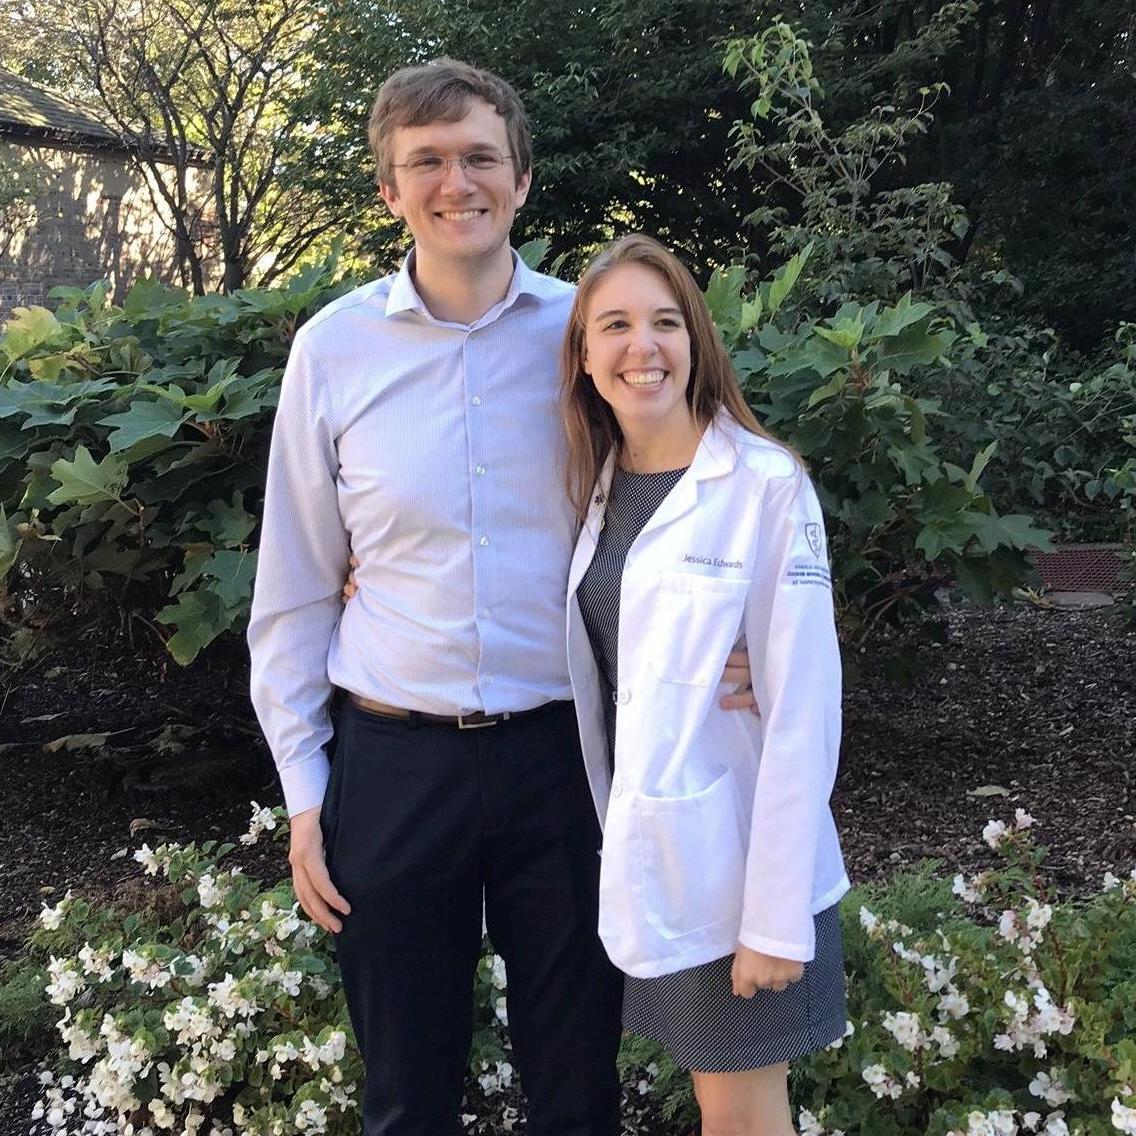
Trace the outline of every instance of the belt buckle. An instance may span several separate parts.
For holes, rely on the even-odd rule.
[[[457,726],[458,730],[485,728],[495,726],[502,720],[500,717],[493,717],[489,720],[477,722],[470,721],[469,723],[464,719],[468,717],[473,717],[473,715],[457,715]],[[484,717],[490,717],[484,715],[483,712],[474,712],[483,714]]]

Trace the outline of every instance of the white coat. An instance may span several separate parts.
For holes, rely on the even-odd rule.
[[[840,748],[841,678],[823,521],[816,495],[798,461],[774,443],[750,434],[723,414],[706,430],[690,467],[644,527],[628,553],[622,578],[618,642],[617,730],[614,780],[609,772],[600,675],[574,593],[595,552],[613,470],[609,457],[577,542],[569,576],[568,633],[569,665],[589,780],[604,834],[600,880],[599,932],[612,961],[630,976],[653,977],[730,955],[739,944],[781,958],[808,962],[815,952],[813,915],[841,897],[849,888],[829,803]],[[744,632],[761,716],[719,708],[721,675],[728,653]]]

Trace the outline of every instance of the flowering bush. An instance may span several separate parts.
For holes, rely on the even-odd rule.
[[[801,1136],[1136,1136],[1136,879],[1106,875],[1102,892],[1091,901],[1057,903],[1039,869],[1045,852],[1033,842],[1032,818],[1020,808],[1011,821],[991,820],[982,835],[1003,860],[1001,867],[945,883],[927,873],[897,879],[844,908],[850,1020],[844,1039],[794,1066],[793,1087]],[[42,911],[36,945],[47,952],[46,995],[63,1012],[56,1025],[66,1049],[58,1070],[43,1073],[44,1093],[34,1112],[39,1132],[93,1136],[234,1136],[357,1132],[361,1064],[350,1030],[329,939],[300,914],[288,884],[267,887],[222,863],[234,844],[141,847],[134,855],[149,876],[163,878],[141,910],[96,909],[72,894]],[[487,950],[478,966],[471,1072],[486,1095],[511,1087],[513,1074],[504,1037],[506,977],[502,960]],[[681,1117],[693,1108],[688,1081],[653,1043],[628,1038],[620,1059],[624,1076],[642,1097],[657,1097],[665,1116]],[[268,830],[287,831],[282,812],[253,805],[252,824],[240,843],[253,844]]]
[[[796,1073],[801,1136],[869,1133],[873,1136],[1008,1136],[1031,1132],[1050,1136],[1102,1136],[1136,1132],[1136,873],[1125,881],[1107,874],[1102,893],[1089,902],[1057,903],[1039,869],[1045,852],[1032,839],[1033,818],[1020,808],[1012,821],[990,820],[982,836],[1004,865],[973,877],[956,876],[951,889],[922,876],[923,895],[904,899],[894,885],[846,919],[849,966],[849,1027],[843,1040],[802,1062]]]
[[[792,1065],[791,1092],[800,1136],[1112,1136],[1136,1133],[1136,870],[1125,880],[1106,874],[1102,892],[1090,901],[1058,903],[1039,871],[1045,853],[1032,839],[1033,819],[1020,808],[1011,821],[991,820],[982,835],[1003,863],[975,877],[955,876],[953,883],[936,878],[928,867],[847,899],[842,908],[848,985],[848,1023],[844,1039]],[[655,1044],[634,1038],[622,1052],[626,1075],[645,1074],[639,1088],[658,1095],[662,1114],[689,1125],[698,1115],[689,1082]]]
[[[140,848],[134,856],[147,874],[170,882],[155,887],[144,910],[125,913],[114,908],[96,909],[69,892],[58,905],[43,908],[35,937],[48,954],[45,992],[50,1002],[63,1009],[56,1026],[66,1048],[61,1070],[41,1074],[44,1092],[33,1113],[39,1131],[97,1136],[156,1136],[167,1129],[185,1135],[357,1133],[362,1066],[351,1032],[329,938],[301,913],[288,882],[269,887],[221,863],[236,845],[207,843]],[[484,1093],[509,1086],[512,1075],[502,1040],[505,976],[502,960],[489,953],[478,966],[478,1013],[473,1058]],[[269,829],[281,835],[287,827],[282,810],[261,809],[254,801],[252,823],[240,843],[253,844]]]

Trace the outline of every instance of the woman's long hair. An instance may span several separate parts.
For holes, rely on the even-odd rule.
[[[561,362],[562,389],[561,404],[568,440],[567,489],[579,523],[585,519],[598,475],[609,452],[621,445],[623,437],[614,414],[582,367],[585,351],[585,322],[592,293],[605,274],[620,265],[637,264],[659,273],[678,302],[690,338],[691,372],[685,396],[696,422],[704,429],[723,407],[743,429],[775,441],[744,402],[730,358],[712,321],[709,309],[692,276],[675,255],[649,236],[634,233],[612,242],[590,262],[579,282],[562,347]]]

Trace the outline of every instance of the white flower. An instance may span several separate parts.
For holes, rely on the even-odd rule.
[[[874,1094],[879,1098],[889,1097],[895,1099],[902,1095],[902,1085],[888,1074],[886,1069],[881,1064],[874,1064],[864,1068],[862,1072],[862,1078],[869,1086]]]
[[[203,873],[198,880],[197,888],[201,905],[205,908],[211,908],[222,904],[227,894],[227,888],[218,884],[210,873]]]
[[[302,1131],[322,1132],[326,1130],[327,1124],[326,1110],[320,1107],[314,1100],[306,1099],[301,1104],[294,1121],[296,1128]]]
[[[936,1027],[931,1031],[930,1040],[938,1046],[940,1056],[945,1059],[949,1059],[957,1054],[959,1047],[959,1043],[946,1027],[941,1025]]]
[[[507,988],[507,978],[505,964],[504,960],[501,956],[494,954],[492,958],[491,982],[494,987],[499,990],[503,990]]]
[[[1015,827],[1019,830],[1025,830],[1032,826],[1035,822],[1033,817],[1021,807],[1015,809]]]
[[[980,892],[969,882],[963,874],[959,873],[954,878],[952,885],[952,893],[969,903],[979,903],[982,897]]]
[[[59,1005],[65,1005],[73,999],[84,986],[84,979],[70,959],[61,959],[51,956],[49,961],[48,972],[50,980],[44,988],[50,1002]]]
[[[879,918],[865,906],[862,905],[859,910],[859,920],[863,928],[870,934],[875,930],[879,922]]]
[[[40,922],[44,929],[51,931],[57,930],[63,923],[72,896],[72,892],[68,890],[63,898],[59,903],[52,907],[43,904],[39,917]]]
[[[1128,1136],[1136,1136],[1136,1109],[1122,1104],[1119,1099],[1113,1098],[1111,1105],[1111,1121],[1114,1128]]]
[[[799,1136],[824,1136],[825,1131],[823,1127],[812,1113],[806,1109],[801,1108],[798,1119]]]
[[[94,976],[101,982],[109,980],[113,975],[113,969],[110,963],[110,951],[97,951],[88,943],[80,949],[78,957],[85,974]]]
[[[1016,943],[1019,937],[1019,932],[1017,924],[1017,915],[1015,911],[1011,909],[1004,910],[1000,918],[998,929],[1000,935],[1011,944]]]
[[[1029,1089],[1032,1094],[1043,1099],[1051,1106],[1058,1106],[1074,1099],[1074,1095],[1065,1086],[1062,1080],[1061,1071],[1052,1067],[1048,1073],[1039,1071],[1029,1085]]]
[[[277,821],[271,809],[266,807],[260,807],[256,801],[251,801],[252,813],[250,826],[247,832],[238,839],[240,843],[247,846],[255,844],[264,831],[274,830],[277,826]]]
[[[1035,1111],[1029,1111],[1022,1114],[1022,1124],[1030,1132],[1036,1131],[1037,1127],[1041,1120],[1041,1114]]]
[[[1103,877],[1102,886],[1102,890],[1106,892],[1118,888],[1121,884],[1121,879],[1110,871],[1106,871]]]
[[[889,1013],[883,1014],[882,1025],[896,1040],[905,1049],[912,1053],[926,1046],[927,1040],[918,1015],[907,1012]]]
[[[1039,931],[1047,926],[1053,915],[1052,907],[1047,904],[1040,906],[1035,898],[1029,897],[1027,901],[1029,909],[1026,915],[1026,922],[1029,927]]]
[[[1044,1127],[1041,1130],[1040,1136],[1069,1136],[1069,1130],[1064,1118],[1063,1112],[1059,1111],[1050,1114],[1046,1119]]]
[[[952,987],[948,992],[941,997],[936,1008],[943,1018],[961,1019],[969,1013],[970,1009],[969,1001],[966,995]]]
[[[508,1027],[507,1000],[505,996],[500,996],[495,1000],[494,1009],[495,1015],[502,1025]]]
[[[133,853],[133,860],[142,865],[146,875],[156,875],[164,867],[164,863],[156,852],[149,847],[148,843],[145,843]]]
[[[990,819],[984,828],[982,834],[983,839],[991,849],[997,849],[1009,830],[1005,822],[998,820]]]

